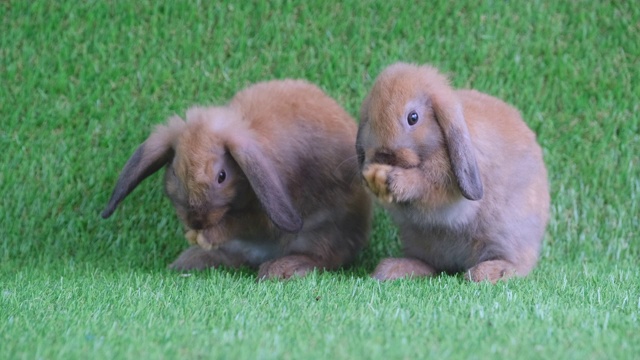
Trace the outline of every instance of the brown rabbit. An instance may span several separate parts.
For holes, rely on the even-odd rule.
[[[414,276],[430,276],[441,272],[452,273],[465,271],[467,279],[475,281],[487,280],[492,282],[513,276],[526,276],[537,263],[548,217],[550,201],[546,171],[541,151],[534,134],[523,121],[518,111],[498,99],[473,90],[453,90],[445,77],[432,67],[398,63],[387,68],[377,79],[361,110],[361,118],[356,145],[360,168],[367,186],[389,211],[398,227],[405,257],[383,259],[373,273],[372,277],[383,280]]]
[[[314,269],[335,269],[349,263],[367,242],[371,218],[371,201],[359,178],[354,144],[357,130],[356,122],[332,99],[315,86],[303,81],[284,80],[258,83],[238,93],[226,107],[191,108],[186,115],[186,122],[178,117],[171,118],[166,126],[159,126],[131,157],[121,173],[112,196],[102,216],[108,218],[121,201],[145,178],[166,165],[165,190],[187,230],[187,236],[194,245],[183,252],[169,267],[179,270],[201,269],[223,265],[234,267],[247,266],[259,268],[258,278],[288,278],[294,275],[302,276]]]

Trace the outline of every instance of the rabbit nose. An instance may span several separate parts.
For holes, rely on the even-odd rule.
[[[394,166],[396,162],[396,157],[395,153],[388,149],[382,148],[384,149],[378,149],[375,153],[372,160],[373,163],[383,164],[387,165]]]
[[[203,223],[202,221],[196,220],[191,220],[189,226],[191,229],[196,230],[201,230],[204,228]]]

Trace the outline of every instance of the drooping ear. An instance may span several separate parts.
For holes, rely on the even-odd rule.
[[[439,89],[437,93],[431,95],[431,98],[435,116],[443,132],[452,168],[462,195],[469,200],[480,200],[483,196],[483,185],[477,163],[474,149],[472,145],[470,135],[465,120],[462,107],[452,90]]]
[[[272,161],[263,155],[262,151],[252,141],[236,139],[228,142],[227,147],[231,155],[239,165],[246,176],[251,186],[269,217],[277,227],[284,231],[291,233],[297,233],[302,229],[303,223],[302,217],[294,207],[291,201],[290,196],[283,185]]]
[[[140,145],[125,165],[118,179],[110,199],[106,207],[100,215],[105,219],[111,216],[121,201],[136,188],[136,186],[146,178],[157,171],[169,162],[173,158],[174,152],[173,143],[184,127],[184,122],[179,118],[173,117],[166,126],[159,126],[144,143]]]

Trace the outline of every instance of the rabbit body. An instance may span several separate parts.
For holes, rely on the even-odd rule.
[[[476,281],[487,280],[492,282],[513,276],[525,276],[534,268],[537,262],[547,222],[550,202],[546,170],[536,136],[521,119],[519,112],[499,99],[473,90],[453,90],[444,76],[432,67],[399,63],[391,66],[380,75],[362,107],[357,149],[362,174],[369,189],[385,206],[398,227],[405,258],[382,259],[372,276],[382,280],[413,276],[428,276],[443,272],[449,273],[464,272],[466,277]]]
[[[226,107],[193,107],[186,113],[186,122],[174,116],[165,126],[160,126],[140,147],[125,166],[108,207],[103,215],[109,216],[119,202],[145,177],[166,165],[165,188],[194,245],[183,252],[169,267],[179,270],[201,269],[223,265],[233,267],[247,266],[259,269],[259,278],[287,278],[293,275],[303,275],[314,269],[335,269],[350,263],[367,242],[371,218],[371,201],[357,177],[357,164],[354,147],[357,126],[351,117],[332,99],[314,85],[298,80],[277,80],[255,84],[237,93]]]

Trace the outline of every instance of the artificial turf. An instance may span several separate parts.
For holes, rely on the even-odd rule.
[[[640,354],[640,242],[639,230],[640,174],[640,8],[629,1],[424,2],[422,1],[229,1],[7,1],[0,3],[0,150],[0,292],[0,357],[5,358],[324,358],[634,358]],[[183,275],[165,269],[186,245],[180,224],[162,190],[161,175],[148,178],[106,222],[99,217],[124,162],[157,124],[195,104],[223,104],[237,91],[254,82],[276,78],[304,78],[319,85],[356,117],[361,102],[381,69],[396,61],[431,63],[450,75],[454,86],[475,88],[501,98],[519,108],[544,149],[552,194],[552,213],[539,266],[529,277],[492,285],[468,283],[459,275],[381,283],[366,277],[382,257],[401,255],[394,224],[378,209],[370,244],[352,268],[284,282],[255,282],[255,271],[220,269]]]

